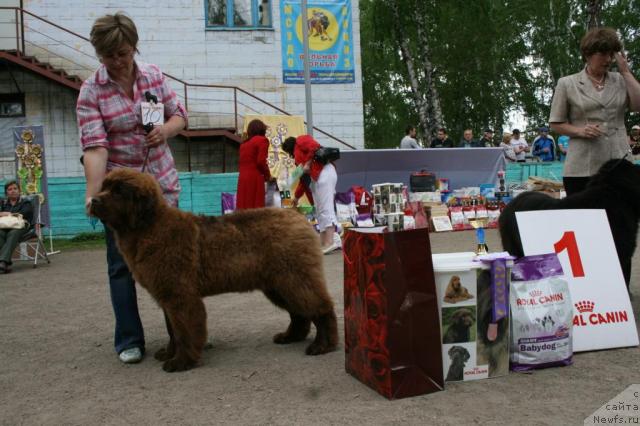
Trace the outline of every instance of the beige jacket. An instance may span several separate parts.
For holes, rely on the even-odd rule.
[[[626,85],[623,77],[618,72],[608,72],[606,78],[606,85],[602,92],[597,92],[584,70],[578,73],[561,78],[556,87],[552,102],[549,123],[562,123],[566,122],[579,127],[589,124],[600,124],[601,128],[606,134],[596,139],[571,138],[564,168],[564,176],[573,177],[584,177],[594,175],[603,163],[612,158],[622,158],[629,150],[628,139],[624,122],[624,115],[629,103]]]

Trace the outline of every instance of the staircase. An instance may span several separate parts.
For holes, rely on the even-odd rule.
[[[83,79],[88,77],[99,65],[88,38],[60,26],[19,7],[0,7],[0,58],[10,62],[64,86],[78,91],[81,87]],[[236,148],[241,141],[240,133],[243,126],[243,117],[239,107],[248,113],[269,115],[276,114],[290,115],[288,112],[239,87],[219,85],[189,83],[165,73],[166,81],[187,109],[189,116],[189,128],[182,131],[181,135],[188,140],[217,141],[228,142]],[[356,149],[352,146],[323,130],[314,127],[317,132],[348,148]]]
[[[0,58],[1,58],[18,65],[44,77],[54,81],[65,86],[79,91],[83,81],[81,78],[75,75],[70,75],[64,70],[53,66],[48,63],[42,62],[34,56],[25,56],[16,50],[5,50],[0,52]]]

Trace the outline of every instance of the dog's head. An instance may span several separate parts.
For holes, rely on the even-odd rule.
[[[461,288],[461,281],[459,276],[455,275],[453,275],[450,280],[450,284],[451,288],[457,291]]]
[[[623,192],[628,199],[636,200],[636,202],[640,202],[640,166],[636,165],[629,161],[625,158],[619,159],[612,159],[603,164],[597,173],[590,179],[589,186],[605,185],[613,189]]]
[[[103,182],[100,192],[91,198],[90,214],[99,218],[106,224],[116,231],[132,231],[143,229],[153,222],[158,208],[163,205],[162,194],[159,185],[152,176],[130,169],[120,168],[110,172]]]
[[[475,319],[472,311],[468,309],[463,308],[455,311],[451,318],[453,325],[457,326],[470,327],[473,323]]]
[[[461,346],[453,346],[449,349],[448,354],[453,363],[458,361],[464,364],[470,359],[470,355],[467,349]]]

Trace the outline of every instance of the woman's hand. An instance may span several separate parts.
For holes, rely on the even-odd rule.
[[[92,197],[88,196],[85,199],[85,212],[87,216],[92,216],[90,215],[90,211],[91,201]]]
[[[164,126],[156,126],[145,136],[146,146],[149,148],[153,148],[158,146],[166,142],[167,138],[166,130],[165,130]]]
[[[631,72],[627,61],[626,57],[623,52],[614,52],[614,57],[616,61],[619,72],[622,73]]]
[[[602,130],[600,128],[599,124],[587,124],[581,131],[579,136],[583,138],[590,139],[596,138],[602,136],[603,134]]]

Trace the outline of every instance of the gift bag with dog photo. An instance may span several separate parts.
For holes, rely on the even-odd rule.
[[[474,261],[475,254],[471,252],[465,253],[449,253],[432,255],[441,316],[443,369],[446,381],[466,381],[501,376],[509,373],[509,303],[508,299],[509,271],[513,263],[511,259],[488,255],[486,262]]]
[[[381,232],[381,228],[356,228],[347,232],[343,243],[344,261],[344,306],[346,371],[387,398],[394,399],[429,393],[444,389],[438,311],[428,232],[426,228],[396,232]]]

